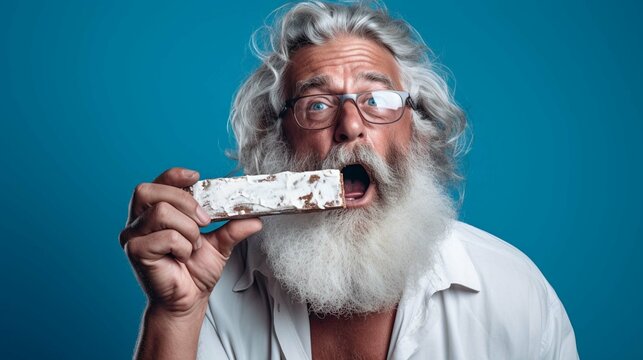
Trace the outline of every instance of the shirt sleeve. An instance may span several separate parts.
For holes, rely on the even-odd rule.
[[[215,325],[209,306],[208,306],[200,334],[199,339],[196,360],[230,359],[229,358],[222,344]]]
[[[546,317],[545,326],[543,334],[541,346],[540,359],[550,359],[554,360],[565,359],[563,360],[572,359],[577,360],[579,357],[577,350],[574,332],[570,321],[564,307],[552,288],[548,286],[550,294],[550,299],[548,309],[546,309]]]

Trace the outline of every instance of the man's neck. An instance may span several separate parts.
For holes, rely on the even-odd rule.
[[[386,359],[396,314],[396,308],[390,310],[362,315],[356,315],[349,317],[338,317],[330,315],[319,315],[311,313],[309,317],[310,321],[312,354],[314,360],[346,358],[353,359]]]

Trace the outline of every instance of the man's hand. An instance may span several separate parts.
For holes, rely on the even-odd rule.
[[[202,234],[198,228],[210,224],[210,218],[189,193],[181,189],[195,183],[199,177],[198,173],[187,169],[173,168],[163,173],[152,183],[142,183],[137,186],[131,200],[127,224],[118,237],[148,298],[148,306],[139,346],[139,356],[144,343],[152,342],[157,351],[159,344],[153,339],[146,339],[147,328],[160,333],[171,334],[164,326],[178,330],[182,326],[187,326],[190,330],[182,328],[197,337],[205,311],[208,297],[219,279],[228,258],[236,244],[261,229],[261,222],[257,218],[231,221],[213,232]],[[174,343],[176,339],[165,339],[165,343]],[[196,339],[190,339],[194,346],[196,352]],[[164,355],[156,353],[155,357]]]

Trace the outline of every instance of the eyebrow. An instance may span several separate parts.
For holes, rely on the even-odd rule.
[[[297,82],[295,88],[295,92],[296,96],[300,96],[305,92],[311,89],[326,87],[330,82],[330,78],[326,75],[318,75],[320,76],[315,76],[311,78]]]
[[[360,80],[365,80],[371,82],[376,82],[381,84],[385,86],[389,89],[394,89],[395,87],[393,82],[391,78],[384,74],[376,72],[363,72],[358,74],[357,79]]]

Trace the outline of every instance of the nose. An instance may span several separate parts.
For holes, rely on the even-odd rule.
[[[358,110],[356,103],[351,99],[346,99],[340,106],[334,136],[334,140],[338,143],[346,143],[358,140],[364,137],[365,124]]]

